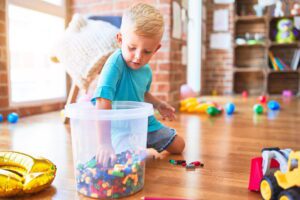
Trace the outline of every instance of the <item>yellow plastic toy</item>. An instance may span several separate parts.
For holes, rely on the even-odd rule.
[[[211,107],[216,107],[216,104],[211,102],[198,102],[197,98],[188,98],[186,99],[181,101],[180,104],[180,109],[178,109],[182,112],[197,113],[207,113],[208,108]]]
[[[193,110],[198,104],[199,104],[197,98],[188,98],[186,99],[181,101],[180,104],[180,111],[183,111],[181,112],[186,111],[191,112],[192,109]],[[190,111],[187,111],[189,110],[190,110]]]
[[[196,112],[201,113],[206,113],[206,110],[210,107],[215,105],[211,103],[202,103],[198,105],[197,105],[195,109]]]
[[[42,158],[36,158],[26,154],[18,152],[10,151],[2,151],[0,154],[0,197],[11,197],[24,194],[29,194],[38,192],[50,186],[55,177],[56,171],[56,166],[50,161],[46,159]]]
[[[279,200],[299,200],[300,198],[300,170],[299,166],[300,160],[300,151],[296,151],[298,152],[291,152],[289,156],[287,172],[284,173],[280,171],[281,170],[276,171],[274,175],[270,175],[264,176],[260,184],[260,189],[263,199],[268,200],[278,199]]]

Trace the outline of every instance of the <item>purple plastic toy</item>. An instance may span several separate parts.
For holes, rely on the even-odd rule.
[[[285,97],[292,97],[293,95],[292,91],[290,90],[283,90],[282,92],[282,96]]]

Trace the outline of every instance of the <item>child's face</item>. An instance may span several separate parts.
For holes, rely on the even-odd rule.
[[[160,41],[161,41],[161,37],[150,37],[140,36],[133,32],[134,31],[127,30],[125,34],[119,33],[118,32],[117,39],[118,42],[121,46],[122,54],[125,61],[128,67],[132,69],[136,70],[148,63],[151,58],[160,47],[161,46]]]

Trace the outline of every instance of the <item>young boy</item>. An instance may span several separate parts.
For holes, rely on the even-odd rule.
[[[157,9],[147,4],[140,3],[131,7],[124,13],[120,31],[117,35],[117,41],[121,48],[114,52],[107,61],[102,70],[94,96],[96,100],[96,109],[112,109],[112,101],[134,101],[151,103],[157,109],[164,119],[175,120],[175,109],[167,103],[156,98],[149,92],[152,80],[152,72],[148,62],[161,46],[160,42],[163,36],[164,26],[163,18]],[[181,153],[185,147],[185,143],[181,136],[176,135],[175,130],[165,126],[155,119],[155,116],[150,116],[148,123],[147,148],[155,148],[158,152],[165,150],[171,153]],[[98,161],[104,163],[110,159],[114,160],[114,151],[110,140],[110,136],[100,135],[99,141],[102,141],[96,157]],[[110,135],[109,126],[102,125],[99,130],[106,133]]]

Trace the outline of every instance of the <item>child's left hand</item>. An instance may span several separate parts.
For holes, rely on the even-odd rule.
[[[175,112],[175,108],[170,105],[166,102],[161,102],[157,107],[157,109],[161,115],[164,121],[167,118],[171,121],[176,119]]]

